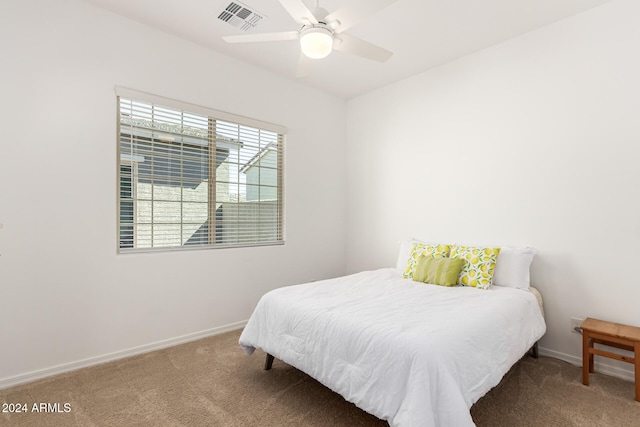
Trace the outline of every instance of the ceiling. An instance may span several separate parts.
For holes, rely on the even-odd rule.
[[[351,34],[395,53],[385,64],[334,51],[326,58],[314,61],[310,75],[299,79],[295,77],[300,52],[297,40],[243,44],[228,44],[222,40],[222,36],[243,34],[300,30],[298,26],[277,0],[240,0],[243,4],[265,16],[256,27],[246,32],[217,18],[230,0],[82,0],[118,14],[194,42],[230,56],[346,99],[354,97],[423,71],[605,3],[609,0],[398,0],[347,31]],[[331,12],[354,0],[320,0],[320,6]],[[303,0],[308,7],[314,7],[317,0]]]

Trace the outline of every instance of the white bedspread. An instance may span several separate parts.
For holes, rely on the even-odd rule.
[[[417,426],[474,426],[469,410],[474,403],[496,385],[510,368],[545,332],[546,326],[534,295],[522,289],[494,287],[488,291],[465,287],[450,288],[414,282],[404,278],[394,269],[381,269],[328,280],[277,289],[263,295],[240,338],[240,344],[249,355],[259,348],[308,374],[367,412],[387,421],[394,427]]]

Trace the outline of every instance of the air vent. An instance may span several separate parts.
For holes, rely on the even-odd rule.
[[[238,1],[232,1],[222,10],[218,16],[219,19],[228,23],[244,31],[247,31],[256,27],[257,25],[265,16],[254,9]]]

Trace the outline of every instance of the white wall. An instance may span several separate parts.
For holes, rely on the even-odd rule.
[[[533,246],[540,251],[532,266],[532,281],[544,296],[548,331],[541,344],[547,353],[580,364],[581,336],[570,333],[570,317],[593,317],[640,325],[640,288],[635,270],[640,263],[640,118],[640,3],[634,0],[619,0],[538,30],[350,101],[348,105],[348,272],[394,264],[397,253],[396,241],[412,237],[438,242]],[[610,372],[625,376],[632,367],[623,364],[624,372],[606,358]]]
[[[140,345],[149,348],[163,340],[175,340],[240,326],[249,316],[259,298],[267,289],[345,273],[345,179],[346,102],[168,35],[75,0],[14,0],[4,3],[0,21],[0,128],[2,132],[0,161],[0,269],[0,386],[138,350]],[[287,126],[285,185],[286,246],[129,255],[116,255],[116,107],[114,85],[118,85]],[[316,114],[322,116],[323,126],[317,126]]]

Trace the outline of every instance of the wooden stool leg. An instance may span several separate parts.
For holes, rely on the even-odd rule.
[[[590,339],[589,338],[589,334],[587,331],[583,331],[583,366],[582,368],[583,384],[589,386],[589,373],[592,361],[591,357],[589,350]]]
[[[636,341],[634,344],[634,350],[635,382],[635,400],[640,402],[640,342]]]

